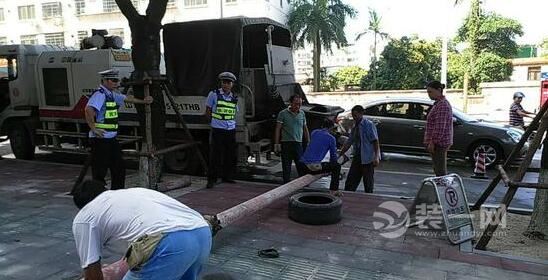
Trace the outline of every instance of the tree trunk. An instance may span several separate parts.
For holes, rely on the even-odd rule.
[[[545,239],[548,234],[548,189],[537,189],[535,198],[534,205],[533,213],[531,217],[530,223],[527,229],[524,233],[524,235],[532,239]],[[538,182],[542,184],[548,183],[548,149],[545,149],[547,144],[548,144],[548,140],[544,139],[543,148],[541,162],[541,167]]]
[[[314,36],[313,55],[313,66],[314,78],[314,82],[313,86],[314,92],[316,92],[320,91],[320,67],[321,69],[320,63],[321,49],[321,45],[319,33],[315,33],[317,34]]]
[[[160,77],[159,67],[161,58],[160,39],[161,21],[165,13],[168,0],[160,0],[150,1],[146,11],[146,15],[140,15],[131,2],[131,0],[115,0],[122,13],[128,20],[131,32],[132,44],[132,61],[135,69],[131,76],[133,81],[140,81],[147,77],[156,78]],[[152,147],[147,147],[147,151],[160,149],[165,146],[165,108],[163,95],[159,84],[156,82],[150,86],[149,91],[154,100],[151,106],[152,123],[151,128]],[[140,161],[140,170],[141,176],[148,177],[150,183],[149,187],[155,187],[161,176],[163,157],[149,158],[148,162]],[[145,105],[136,105],[139,118],[140,128],[140,135],[146,139],[145,126]],[[144,86],[133,86],[133,91],[136,98],[144,98]],[[148,172],[150,165],[154,171]]]

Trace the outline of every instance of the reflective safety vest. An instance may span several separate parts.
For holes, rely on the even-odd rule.
[[[96,121],[95,127],[101,129],[108,131],[117,131],[118,127],[118,110],[119,106],[115,101],[113,96],[107,95],[105,91],[101,88],[98,90],[105,95],[105,103],[106,109],[104,118],[103,122]]]
[[[218,89],[215,92],[217,96],[216,108],[214,112],[212,112],[212,118],[219,120],[234,120],[236,115],[237,102],[237,98],[236,96],[232,96],[231,100],[227,101],[223,99],[223,93],[222,95]]]

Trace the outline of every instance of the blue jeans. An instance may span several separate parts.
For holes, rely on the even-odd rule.
[[[212,239],[209,227],[203,227],[188,231],[184,230],[168,233],[164,236],[149,259],[140,270],[135,271],[131,270],[126,273],[123,280],[143,280],[148,279],[152,280],[156,279],[169,280],[197,280],[203,266],[208,260],[211,248]]]

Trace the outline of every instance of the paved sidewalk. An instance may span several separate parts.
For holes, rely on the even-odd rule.
[[[287,217],[287,200],[283,199],[223,230],[215,238],[213,251],[205,272],[225,271],[231,273],[238,279],[498,279],[548,279],[548,264],[514,260],[503,257],[460,252],[458,246],[451,246],[446,240],[418,237],[411,230],[398,239],[384,239],[372,227],[372,214],[378,205],[389,198],[347,192],[344,197],[344,217],[339,224],[327,226],[313,226],[303,225],[290,221]],[[0,279],[76,279],[80,273],[79,263],[71,231],[72,220],[77,211],[72,202],[71,197],[66,195],[79,171],[79,166],[5,159],[0,161],[0,244]],[[212,189],[203,189],[203,180],[194,177],[192,187],[172,191],[168,193],[204,214],[214,214],[271,189],[271,185],[241,182],[234,185],[222,184]],[[119,242],[105,252],[104,263],[118,260],[125,249],[125,244]],[[280,259],[262,259],[257,256],[257,250],[274,247],[280,251]],[[409,201],[400,202],[409,205]]]

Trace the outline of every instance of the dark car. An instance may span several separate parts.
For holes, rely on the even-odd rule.
[[[369,103],[364,106],[366,115],[377,127],[382,151],[418,155],[427,155],[423,141],[427,115],[433,105],[433,101],[427,99],[409,98],[390,98]],[[454,158],[466,158],[474,161],[481,148],[486,152],[486,166],[492,165],[506,158],[511,152],[523,135],[523,131],[509,126],[476,119],[453,107],[454,141],[447,155]],[[339,130],[344,133],[349,131],[353,124],[350,111],[345,111],[338,119]],[[526,143],[519,156],[523,156],[527,150],[528,146]]]

